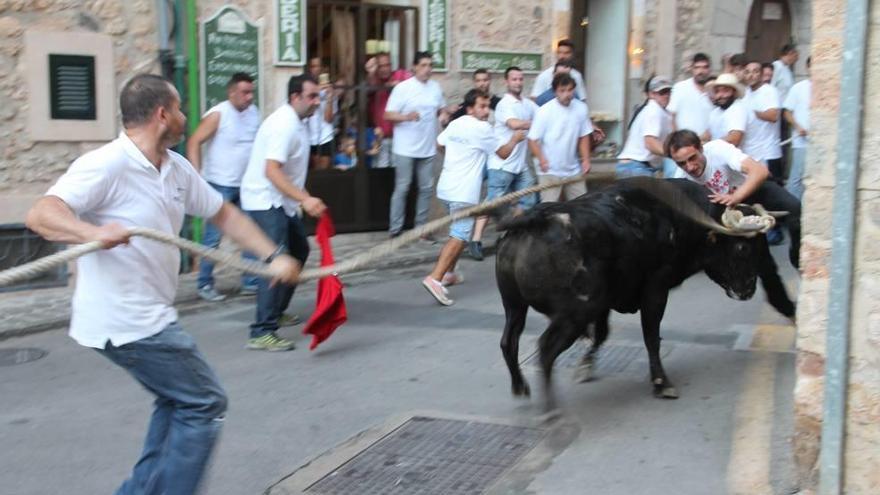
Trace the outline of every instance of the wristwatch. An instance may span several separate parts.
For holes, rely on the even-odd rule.
[[[276,258],[280,255],[285,253],[285,246],[281,243],[273,252],[264,259],[264,263],[268,264],[272,262]]]

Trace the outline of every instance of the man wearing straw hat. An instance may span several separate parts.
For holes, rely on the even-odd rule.
[[[93,348],[129,373],[157,398],[141,458],[116,494],[143,494],[188,495],[196,492],[224,420],[228,397],[191,337],[180,327],[173,304],[177,286],[180,255],[176,247],[139,237],[132,239],[129,227],[147,227],[174,235],[180,231],[185,214],[208,218],[237,243],[263,259],[271,260],[270,269],[277,274],[276,282],[294,282],[301,266],[289,256],[281,254],[255,223],[229,203],[202,178],[185,158],[167,149],[182,140],[186,121],[175,86],[160,76],[145,74],[134,76],[121,90],[120,105],[124,130],[117,139],[79,158],[27,215],[27,226],[48,240],[74,244],[100,241],[105,249],[85,255],[77,261],[77,276],[69,333],[81,345]]]
[[[706,84],[712,95],[712,100],[715,107],[709,115],[708,130],[701,135],[701,139],[705,142],[717,139],[722,139],[737,147],[741,147],[746,133],[748,121],[748,113],[742,101],[744,90],[736,75],[729,73],[722,73],[714,80]]]

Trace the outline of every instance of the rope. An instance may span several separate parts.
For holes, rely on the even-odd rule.
[[[585,180],[596,180],[613,178],[613,174],[593,174],[588,178],[580,175],[523,189],[427,223],[385,243],[380,244],[363,253],[348,260],[328,267],[304,270],[299,277],[299,282],[314,280],[330,275],[349,273],[387,255],[427,234],[438,231],[454,221],[469,217],[483,215],[505,204],[543,190]],[[163,232],[141,227],[134,227],[130,229],[132,236],[143,237],[171,245],[221,264],[227,265],[239,270],[266,278],[272,278],[273,274],[265,263],[240,259],[239,253],[209,247]],[[0,272],[0,287],[9,285],[32,278],[42,273],[64,265],[80,257],[103,249],[102,243],[96,241],[74,246],[65,250],[13,268]]]

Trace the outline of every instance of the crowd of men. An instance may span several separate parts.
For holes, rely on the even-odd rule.
[[[337,137],[352,157],[352,140],[336,135],[332,123],[338,110],[339,89],[330,83],[320,59],[313,59],[306,74],[289,78],[287,100],[262,121],[254,103],[254,78],[239,72],[228,81],[228,99],[208,110],[187,145],[187,158],[168,149],[181,142],[186,123],[175,86],[157,75],[135,75],[123,88],[120,96],[123,130],[117,139],[79,158],[28,214],[27,226],[49,240],[70,243],[100,241],[106,249],[79,258],[70,334],[78,343],[96,350],[129,373],[158,398],[141,458],[118,493],[193,493],[199,483],[226,410],[226,394],[190,336],[180,327],[173,305],[180,254],[176,248],[141,238],[132,238],[127,227],[142,226],[177,234],[186,214],[209,219],[203,242],[215,247],[226,234],[251,257],[268,263],[275,279],[243,277],[241,290],[256,293],[256,309],[246,349],[286,352],[295,346],[276,334],[279,327],[296,319],[285,316],[299,272],[310,254],[302,216],[321,217],[327,206],[305,188],[308,170],[328,168]],[[451,213],[481,203],[484,180],[487,200],[540,183],[579,178],[591,170],[590,149],[605,136],[591,121],[583,76],[572,67],[573,45],[565,39],[558,44],[556,64],[541,73],[526,98],[523,71],[515,66],[504,70],[505,95],[490,95],[490,72],[478,69],[461,105],[448,105],[439,84],[432,80],[432,55],[418,51],[410,72],[391,72],[390,57],[381,53],[367,65],[369,83],[377,87],[368,105],[375,138],[375,164],[394,166],[396,179],[389,215],[389,235],[394,238],[403,230],[405,201],[413,178],[418,182],[416,226],[425,224],[434,190],[433,161],[440,151],[444,162],[435,193]],[[665,77],[652,77],[646,84],[647,99],[633,118],[617,170],[619,175],[681,176],[705,184],[712,200],[728,206],[752,200],[789,213],[786,222],[791,238],[791,263],[798,265],[799,202],[806,135],[809,131],[809,79],[793,85],[791,70],[798,53],[786,46],[779,60],[770,65],[731,56],[724,72],[712,78],[708,56],[694,55],[691,78],[674,85]],[[481,260],[480,237],[488,219],[454,221],[433,270],[421,283],[441,305],[454,304],[447,287],[464,281],[455,266],[465,249]],[[508,213],[515,215],[542,201],[570,200],[588,191],[583,179],[521,197]],[[789,192],[767,177],[782,182],[780,120],[792,128]],[[198,279],[200,296],[212,302],[225,299],[214,287],[212,263],[203,260]]]

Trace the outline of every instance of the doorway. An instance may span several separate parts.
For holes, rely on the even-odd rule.
[[[792,29],[791,14],[788,2],[779,0],[754,0],[751,8],[746,35],[746,47],[745,52],[748,59],[756,60],[762,62],[771,62],[777,59],[782,46],[792,42]]]

